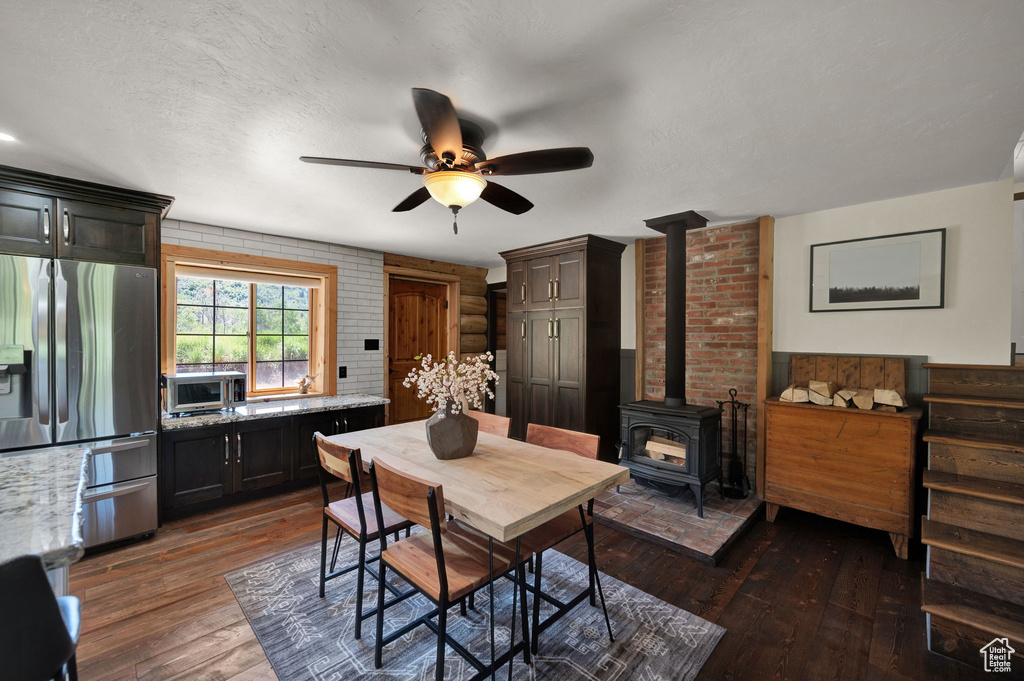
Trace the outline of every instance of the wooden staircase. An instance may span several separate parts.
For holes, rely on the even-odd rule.
[[[928,445],[928,466],[922,481],[928,493],[928,516],[922,519],[922,541],[928,548],[927,569],[922,587],[922,610],[927,614],[929,650],[982,669],[981,648],[995,638],[1007,638],[1015,650],[1012,675],[992,675],[1002,678],[1024,678],[1024,366],[993,366],[928,364],[930,392],[924,399],[930,406],[929,428],[923,436]]]

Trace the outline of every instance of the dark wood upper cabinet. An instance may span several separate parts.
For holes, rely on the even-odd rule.
[[[123,189],[4,166],[0,166],[0,252],[78,260],[155,267],[159,264],[159,222],[173,201],[171,197]]]
[[[292,419],[287,417],[255,420],[237,423],[234,427],[235,462],[234,469],[234,492],[278,485],[290,479],[293,435],[291,427]]]
[[[607,460],[615,460],[618,417],[620,346],[621,253],[625,246],[596,236],[588,235],[501,253],[507,264],[509,286],[507,403],[512,437],[524,438],[528,422],[599,434],[602,438],[601,457]],[[518,293],[514,286],[517,276],[525,277],[525,315],[522,304],[515,308]]]
[[[141,211],[70,201],[59,201],[60,234],[57,240],[57,254],[61,258],[153,267],[157,266],[157,245],[159,216]]]
[[[23,192],[0,190],[0,251],[25,255],[35,255],[45,257],[52,257],[54,250],[53,228],[54,224],[55,202],[51,198]]]
[[[506,279],[507,293],[507,308],[509,312],[521,312],[527,310],[527,287],[526,264],[523,260],[518,262],[510,263],[507,267]]]

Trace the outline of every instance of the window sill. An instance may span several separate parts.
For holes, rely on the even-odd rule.
[[[303,394],[298,392],[274,395],[262,396],[247,398],[247,404],[258,404],[296,399],[300,399],[320,397],[324,397],[329,396],[322,392],[311,392]]]

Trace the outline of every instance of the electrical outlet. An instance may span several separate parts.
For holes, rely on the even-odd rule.
[[[338,377],[339,379],[343,379],[347,378],[347,366],[339,366],[338,373]]]

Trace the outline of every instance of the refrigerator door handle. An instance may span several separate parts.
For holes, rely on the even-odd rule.
[[[88,504],[136,492],[148,488],[153,482],[153,478],[151,477],[140,481],[131,481],[118,483],[101,487],[95,490],[86,490],[82,497],[82,504]]]
[[[62,272],[59,260],[56,265],[55,289],[55,380],[57,403],[57,424],[65,424],[69,421],[68,396],[68,349],[67,345],[68,327],[67,307],[68,303],[68,284]]]
[[[147,438],[148,439],[128,440],[121,441],[104,447],[94,447],[90,448],[93,454],[111,453],[134,449],[147,447],[151,445],[151,440]]]
[[[40,425],[50,426],[50,383],[49,360],[49,318],[50,312],[49,295],[51,284],[51,277],[50,268],[53,263],[46,263],[40,270],[37,283],[36,314],[35,324],[36,342],[35,383]]]

